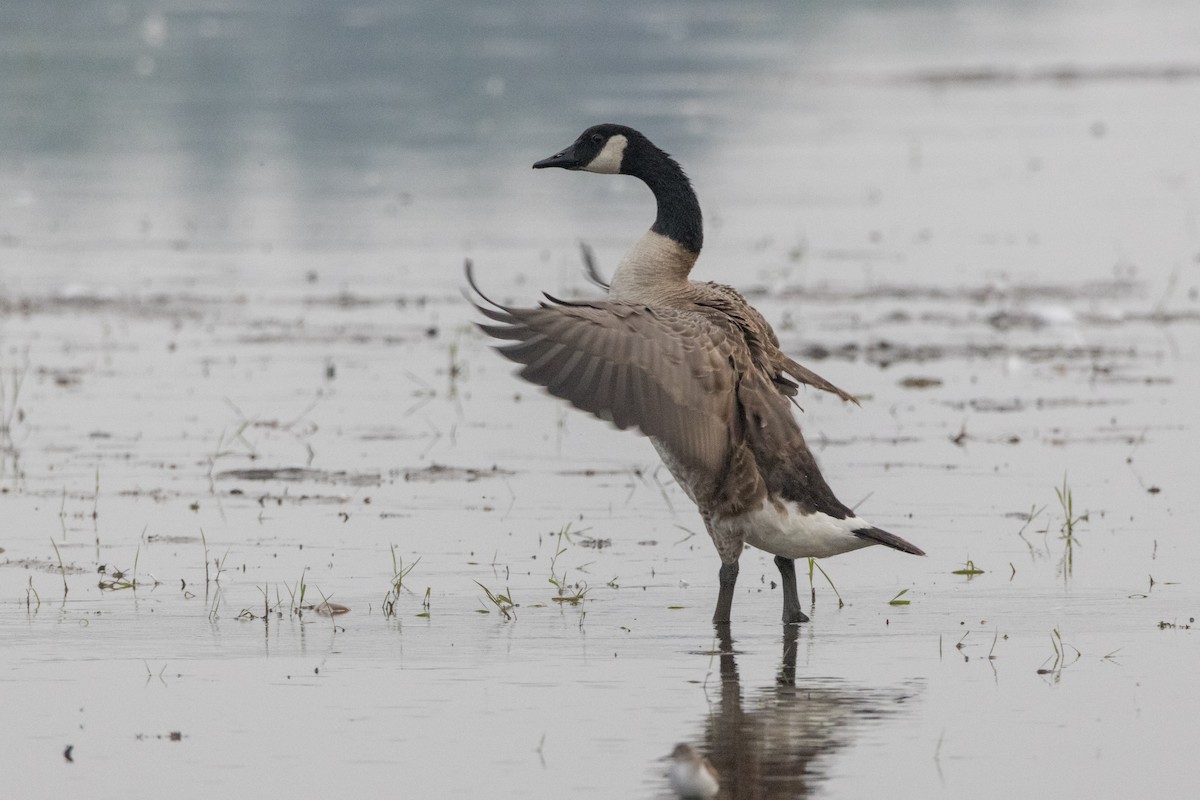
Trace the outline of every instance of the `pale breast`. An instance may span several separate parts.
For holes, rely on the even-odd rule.
[[[649,306],[678,306],[689,294],[688,275],[696,260],[697,254],[687,250],[674,240],[649,230],[631,248],[623,258],[613,276],[609,290],[609,297],[612,301]]]

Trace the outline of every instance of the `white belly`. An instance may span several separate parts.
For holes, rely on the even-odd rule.
[[[854,535],[854,531],[872,527],[869,522],[857,517],[838,519],[820,512],[804,513],[791,503],[784,503],[782,512],[768,499],[760,509],[736,517],[714,520],[714,525],[730,531],[741,531],[747,544],[772,554],[794,559],[813,557],[822,558],[862,548],[874,544],[870,540]]]

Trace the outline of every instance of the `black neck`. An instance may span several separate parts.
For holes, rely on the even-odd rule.
[[[645,140],[643,146],[633,159],[626,157],[622,171],[641,179],[647,184],[654,194],[657,202],[657,217],[651,231],[669,237],[690,252],[699,253],[703,242],[702,216],[698,200],[686,175],[678,164],[667,154]]]

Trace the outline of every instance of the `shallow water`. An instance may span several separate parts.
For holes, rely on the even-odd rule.
[[[824,4],[814,7],[635,4],[562,10],[555,4],[298,5],[285,14],[250,4],[46,4],[20,1],[0,9],[0,127],[9,143],[0,159],[0,689],[0,761],[13,796],[116,795],[150,784],[187,798],[219,790],[279,797],[388,791],[427,796],[669,797],[660,757],[684,740],[709,755],[722,774],[722,797],[1176,795],[1193,781],[1198,540],[1192,533],[1200,308],[1197,303],[1200,71],[1192,53],[1200,15],[1191,4]],[[783,631],[770,558],[745,553],[730,642],[709,626],[718,563],[695,512],[645,443],[571,411],[518,381],[473,329],[460,293],[462,258],[474,258],[484,289],[502,301],[586,292],[576,245],[587,239],[608,272],[649,219],[651,198],[631,181],[528,170],[587,124],[611,117],[643,129],[683,161],[707,211],[706,251],[696,274],[743,287],[793,352],[836,383],[867,397],[860,409],[804,395],[804,428],[839,496],[931,554],[922,560],[873,549],[822,562],[810,592],[812,624]],[[390,617],[393,547],[410,571]],[[556,602],[551,577],[586,594],[578,604]],[[507,622],[479,584],[518,603]],[[1073,538],[1064,538],[1063,483],[1073,504]],[[323,598],[351,609],[333,618],[316,612]]]

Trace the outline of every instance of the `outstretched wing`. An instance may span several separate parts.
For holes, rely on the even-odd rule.
[[[734,432],[730,422],[738,419],[736,389],[740,348],[746,343],[700,313],[601,301],[568,302],[549,297],[536,308],[507,308],[487,300],[474,284],[469,261],[466,274],[472,289],[493,307],[475,306],[497,324],[479,324],[484,333],[512,343],[498,346],[499,353],[524,366],[519,375],[578,407],[623,429],[634,427],[663,441],[677,459],[692,467],[719,470],[726,461]]]

